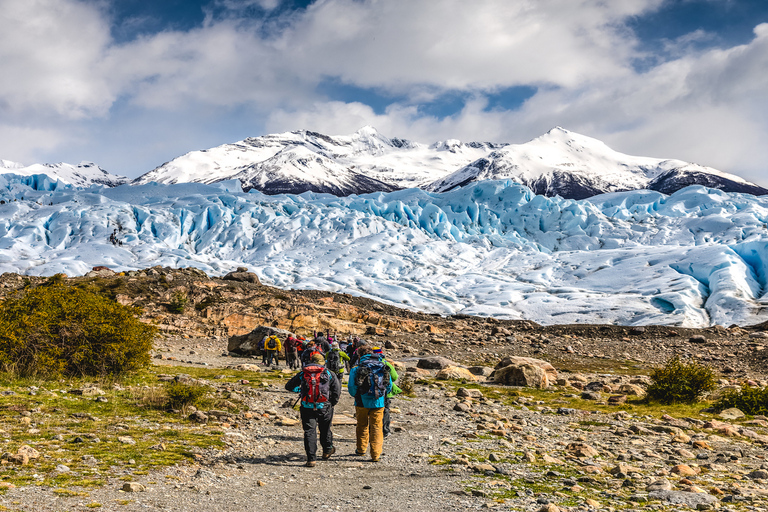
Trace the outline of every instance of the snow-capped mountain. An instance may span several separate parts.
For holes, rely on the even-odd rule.
[[[21,176],[46,175],[51,178],[60,180],[61,182],[79,187],[87,187],[93,185],[102,185],[112,187],[127,183],[129,179],[123,176],[113,175],[91,162],[85,162],[75,165],[65,163],[49,164],[35,164],[26,166],[22,164],[5,160],[0,160],[0,174],[7,173],[13,173]]]
[[[455,140],[443,141],[428,146],[403,139],[385,137],[371,127],[365,127],[350,136],[329,136],[309,131],[300,131],[256,137],[206,150],[191,152],[164,164],[135,180],[135,185],[153,182],[168,184],[188,182],[211,183],[238,178],[245,190],[255,188],[268,194],[314,192],[327,192],[337,195],[345,195],[419,187],[441,178],[503,146],[503,144],[481,143],[464,143]]]
[[[710,168],[675,160],[630,156],[613,150],[599,140],[588,137],[557,127],[542,136],[524,144],[505,146],[455,172],[424,187],[427,191],[444,192],[475,181],[507,179],[527,186],[535,193],[551,197],[557,195],[565,198],[582,199],[603,193],[629,190],[650,189],[670,194],[687,186],[697,184],[732,192],[750,193],[756,195],[768,194],[768,190],[746,181],[739,177]]]

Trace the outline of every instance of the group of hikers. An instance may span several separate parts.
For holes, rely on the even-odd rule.
[[[390,408],[391,398],[402,391],[396,384],[398,375],[392,363],[384,356],[382,348],[373,346],[355,336],[341,343],[333,336],[326,337],[321,331],[309,340],[289,335],[284,343],[275,335],[265,337],[260,344],[264,355],[263,364],[271,366],[284,346],[288,367],[301,370],[284,385],[286,390],[299,393],[301,421],[304,433],[304,446],[307,458],[306,467],[314,467],[317,459],[317,430],[319,434],[323,460],[329,459],[336,451],[333,441],[332,424],[334,408],[341,396],[344,373],[349,370],[347,388],[355,403],[356,429],[356,456],[364,456],[370,450],[370,461],[379,462],[382,452],[384,439],[390,435]]]

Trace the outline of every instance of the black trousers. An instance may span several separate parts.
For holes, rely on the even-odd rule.
[[[391,397],[385,397],[385,402],[383,420],[383,434],[386,438],[390,433],[390,413]]]
[[[303,430],[304,430],[304,444],[308,462],[316,460],[317,446],[317,430],[319,427],[320,435],[320,443],[325,454],[333,448],[333,434],[331,428],[333,413],[333,406],[328,403],[321,409],[314,409],[302,407],[300,411]]]

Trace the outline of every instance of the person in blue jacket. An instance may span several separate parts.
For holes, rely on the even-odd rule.
[[[355,454],[361,456],[365,454],[370,443],[371,462],[379,462],[383,447],[383,420],[386,395],[392,391],[392,380],[387,379],[388,384],[384,393],[377,398],[359,390],[356,381],[356,376],[362,366],[366,366],[370,363],[381,362],[381,356],[372,354],[372,348],[366,345],[358,348],[359,364],[351,369],[349,377],[348,388],[349,394],[355,398],[357,424],[356,433],[356,449]]]

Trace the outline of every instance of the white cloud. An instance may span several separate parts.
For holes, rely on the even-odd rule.
[[[115,98],[109,78],[102,66],[104,50],[110,41],[108,24],[98,9],[74,0],[2,0],[0,4],[0,60],[3,78],[0,82],[0,101],[10,113],[30,111],[48,114],[51,110],[64,117],[79,118],[105,114]]]
[[[116,100],[140,111],[147,130],[168,130],[174,115],[180,120],[226,117],[244,108],[258,116],[253,125],[273,132],[306,128],[333,134],[349,133],[369,123],[386,134],[427,142],[448,138],[523,142],[558,124],[602,139],[621,151],[644,155],[687,159],[756,179],[768,157],[763,141],[768,135],[768,25],[757,26],[751,43],[733,48],[698,50],[696,43],[709,35],[696,31],[669,44],[666,62],[641,73],[632,67],[633,60],[642,56],[626,20],[658,8],[664,0],[442,0],[438,2],[403,0],[324,0],[274,21],[226,16],[188,31],[166,31],[119,44],[110,37],[110,20],[97,3],[80,0],[0,0],[0,61],[4,67],[0,88],[0,113],[6,122],[0,141],[0,158],[9,158],[8,153],[29,155],[71,142],[73,129],[87,131],[89,119],[100,119],[99,130],[110,120]],[[366,104],[328,101],[315,90],[327,78],[363,88],[386,90],[409,98],[379,114]],[[484,94],[515,85],[539,86],[538,93],[515,111],[487,111]],[[473,97],[456,115],[440,118],[424,115],[414,104],[457,89]],[[256,6],[268,10],[278,8],[280,0],[222,0],[218,3],[233,10]],[[196,140],[217,140],[207,122],[184,130],[198,130]],[[108,140],[91,127],[94,144]],[[211,113],[189,116],[188,109],[203,109]],[[15,118],[20,129],[9,137]]]

